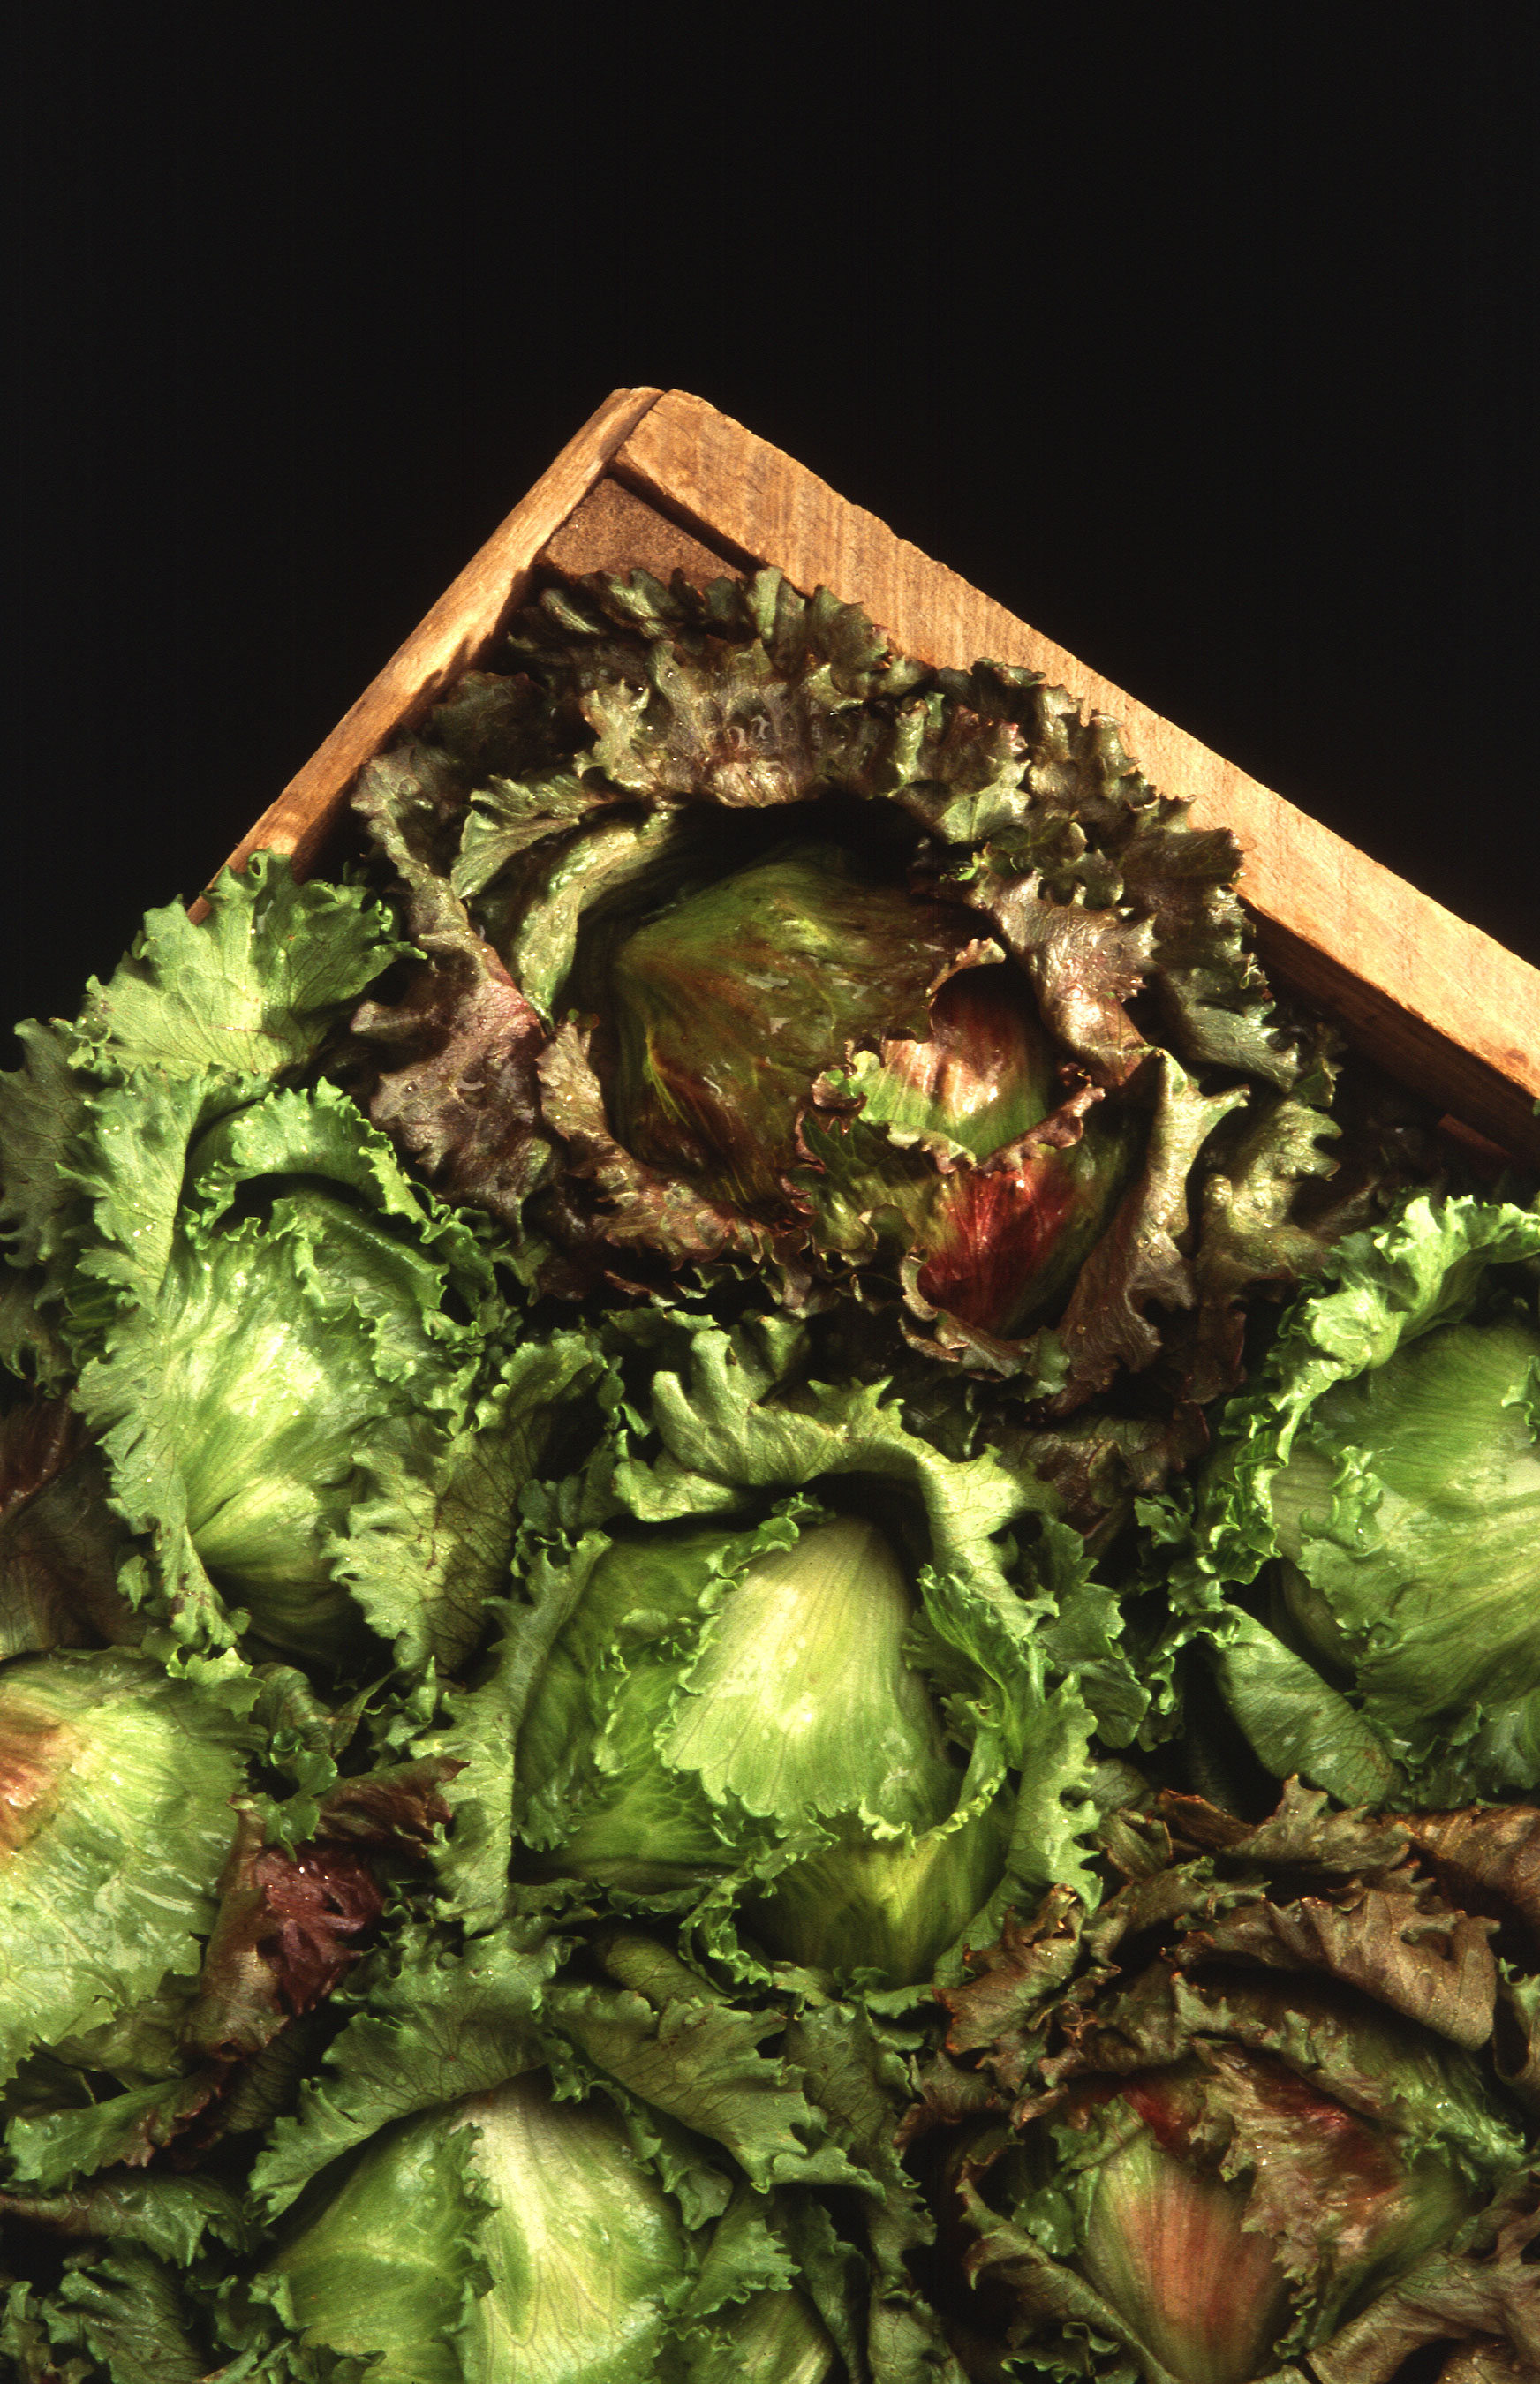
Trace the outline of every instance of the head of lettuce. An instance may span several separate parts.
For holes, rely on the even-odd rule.
[[[1033,1379],[1067,1411],[1162,1355],[1172,1317],[1197,1310],[1180,1363],[1205,1398],[1233,1377],[1231,1312],[1256,1280],[1296,1280],[1298,1251],[1285,1231],[1237,1236],[1229,1209],[1284,1225],[1298,1177],[1322,1171],[1323,1080],[1275,1019],[1232,891],[1240,851],[1226,831],[1199,831],[1132,765],[1115,729],[1025,669],[925,670],[826,590],[807,601],[772,570],[698,594],[637,576],[548,595],[515,625],[511,674],[470,674],[416,739],[365,771],[355,801],[391,867],[423,961],[404,1000],[366,1004],[356,1019],[375,1061],[371,1111],[443,1188],[541,1241],[553,1290],[739,1268],[759,1273],[796,1309],[852,1290],[890,1302],[913,1341],[966,1368]],[[1199,1156],[1249,1191],[1189,1214],[1188,1179]]]
[[[728,1334],[697,1325],[617,1409],[603,1459],[550,1501],[528,1500],[518,1580],[494,1674],[471,1692],[437,1750],[466,1766],[451,1794],[481,1809],[459,1838],[504,1844],[525,1882],[575,1882],[578,1900],[621,1913],[673,1912],[687,1940],[752,1976],[782,1964],[863,1988],[902,1989],[929,1979],[1025,1882],[1083,1876],[1078,1833],[1090,1814],[1091,1732],[1126,1745],[1143,1718],[1143,1696],[1119,1637],[1116,1607],[1073,1530],[1034,1508],[1033,1488],[989,1454],[955,1460],[911,1431],[883,1386],[809,1383],[799,1370],[807,1337],[780,1320]],[[485,1750],[494,1742],[512,1747],[507,1780],[496,1778]]]
[[[1533,1792],[1540,1783],[1540,1331],[1535,1312],[1540,1214],[1502,1203],[1420,1198],[1390,1224],[1343,1242],[1332,1259],[1330,1285],[1299,1300],[1251,1385],[1228,1409],[1195,1506],[1194,1559],[1173,1573],[1176,1599],[1211,1639],[1222,1693],[1258,1756],[1280,1778],[1296,1771],[1345,1800],[1430,1806]]]
[[[577,1335],[527,1339],[482,1236],[408,1183],[387,1145],[344,1096],[325,1086],[235,1101],[230,1083],[194,1077],[178,1085],[130,1080],[134,1132],[94,1144],[105,1189],[93,1257],[115,1297],[80,1299],[69,1325],[83,1365],[74,1397],[103,1443],[115,1503],[149,1548],[130,1564],[130,1585],[184,1636],[227,1641],[234,1633],[339,1674],[379,1659],[381,1641],[409,1666],[460,1667],[483,1633],[485,1599],[503,1585],[520,1489],[540,1459],[565,1391],[594,1371]],[[144,1154],[170,1148],[179,1164],[145,1184]]]
[[[578,1336],[529,1335],[515,1284],[483,1218],[453,1215],[404,1174],[388,1141],[318,1069],[351,1000],[401,952],[379,907],[354,888],[296,885],[286,865],[259,855],[245,876],[221,879],[207,925],[196,927],[177,904],[156,913],[109,982],[93,986],[79,1020],[24,1028],[27,1066],[0,1083],[6,1163],[0,1224],[9,1260],[0,1290],[0,1360],[70,1398],[105,1465],[107,1496],[127,1534],[118,1585],[180,1655],[231,1647],[318,1664],[330,1678],[379,1668],[386,1647],[409,1668],[459,1666],[482,1634],[484,1598],[503,1585],[518,1491],[539,1463],[565,1394],[595,1372]]]

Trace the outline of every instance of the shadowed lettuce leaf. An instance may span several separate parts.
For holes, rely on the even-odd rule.
[[[1229,1407],[1196,1500],[1192,1558],[1174,1577],[1177,1596],[1213,1636],[1220,1687],[1262,1762],[1278,1774],[1294,1769],[1345,1798],[1433,1805],[1532,1791],[1540,1784],[1540,1346],[1534,1288],[1540,1216],[1502,1203],[1417,1198],[1394,1223],[1341,1243],[1331,1262],[1331,1287],[1302,1298],[1287,1318],[1254,1384]]]
[[[34,1398],[0,1418],[0,1657],[134,1638],[141,1629],[115,1584],[123,1533],[106,1504],[105,1477],[97,1451],[82,1437],[78,1418],[64,1400]]]
[[[706,590],[597,577],[519,615],[510,641],[516,677],[470,674],[416,739],[364,772],[355,801],[393,871],[422,962],[401,1001],[367,1003],[354,1021],[375,1061],[373,1113],[448,1193],[485,1207],[523,1235],[547,1286],[565,1293],[729,1262],[771,1272],[794,1307],[849,1285],[901,1306],[905,1330],[932,1354],[1051,1391],[1065,1412],[1162,1353],[1172,1312],[1194,1311],[1176,1365],[1203,1399],[1236,1379],[1239,1310],[1257,1282],[1294,1282],[1317,1260],[1316,1237],[1294,1219],[1296,1186],[1323,1168],[1325,1081],[1280,1027],[1242,937],[1232,838],[1201,832],[1131,764],[1115,730],[1023,669],[929,672],[900,657],[860,612],[768,572]],[[1250,1100],[1261,1119],[1294,1100],[1298,1130],[1213,1136],[1223,1117]],[[1230,1187],[1208,1211],[1188,1178],[1215,1166]],[[1067,1347],[1049,1330],[1068,1304]]]

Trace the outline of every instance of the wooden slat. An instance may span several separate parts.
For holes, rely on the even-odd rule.
[[[608,397],[469,563],[229,859],[229,865],[239,870],[253,851],[264,848],[290,854],[301,875],[309,867],[359,768],[424,713],[455,675],[482,658],[526,592],[536,557],[602,473],[607,461],[661,395],[651,387],[618,389]],[[202,902],[192,906],[193,917],[205,914]]]
[[[613,456],[612,472],[702,539],[777,565],[803,591],[825,584],[843,600],[860,603],[904,652],[931,664],[963,666],[981,656],[1039,669],[1092,710],[1116,717],[1139,764],[1162,788],[1190,797],[1197,824],[1229,826],[1247,852],[1242,891],[1258,920],[1268,962],[1343,1019],[1359,1041],[1396,1074],[1513,1151],[1540,1158],[1534,1106],[1540,1090],[1540,973],[1107,680],[833,490],[807,469],[697,398],[675,390],[647,412]]]
[[[623,573],[641,567],[665,585],[677,568],[695,586],[703,587],[725,574],[737,574],[738,565],[606,475],[596,481],[541,552],[539,563],[575,578],[592,572]]]

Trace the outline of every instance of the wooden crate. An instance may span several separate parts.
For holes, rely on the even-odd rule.
[[[832,490],[805,468],[691,394],[639,388],[614,391],[473,559],[230,859],[236,867],[261,846],[290,853],[300,871],[315,867],[359,768],[423,715],[459,670],[493,660],[503,627],[542,575],[644,567],[664,580],[678,566],[695,582],[774,563],[805,593],[821,585],[864,609],[906,653],[932,664],[963,666],[981,657],[1036,667],[1093,711],[1114,716],[1141,768],[1161,789],[1191,798],[1195,826],[1229,826],[1246,851],[1241,888],[1268,971],[1338,1019],[1355,1045],[1458,1121],[1525,1161],[1540,1161],[1540,973],[1116,687]]]

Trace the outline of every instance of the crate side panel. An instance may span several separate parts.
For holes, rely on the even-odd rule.
[[[538,563],[574,579],[594,572],[621,575],[640,568],[665,585],[678,569],[690,583],[702,589],[722,576],[740,577],[737,565],[678,525],[607,474],[597,480],[541,551]]]

